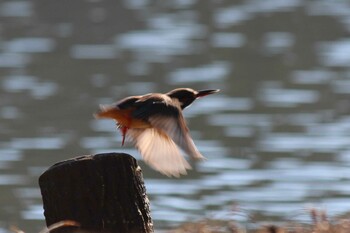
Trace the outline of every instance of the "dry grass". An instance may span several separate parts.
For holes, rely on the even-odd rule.
[[[48,233],[54,230],[55,230],[67,227],[79,227],[80,225],[80,224],[74,221],[68,220],[64,220],[66,221],[61,221],[54,224],[46,228],[46,227],[38,233]],[[26,233],[20,229],[19,228],[15,226],[11,226],[10,229],[12,232],[17,233]]]
[[[247,229],[241,226],[237,223],[233,221],[215,220],[208,219],[197,222],[184,224],[177,229],[168,231],[168,233],[350,233],[350,219],[342,218],[344,219],[330,221],[324,211],[320,211],[312,208],[309,212],[311,223],[307,224],[294,222],[287,223],[281,226],[273,225],[260,226],[260,229]],[[88,232],[79,230],[79,225],[80,224],[74,221],[66,220],[54,224],[47,228],[45,228],[38,233],[48,233],[53,230],[60,229],[67,227],[78,227],[70,232]],[[25,233],[16,227],[11,227],[11,231],[15,233]]]
[[[258,229],[246,229],[242,227],[238,224],[233,221],[204,220],[199,222],[193,223],[187,223],[181,226],[177,229],[169,231],[169,233],[350,233],[350,220],[345,219],[339,220],[330,221],[324,211],[319,211],[315,209],[311,209],[310,212],[311,224],[304,224],[293,222],[280,226],[274,225],[262,226]]]

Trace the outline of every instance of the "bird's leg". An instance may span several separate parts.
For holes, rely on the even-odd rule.
[[[123,126],[120,128],[122,135],[122,146],[124,146],[125,138],[128,128],[129,127]]]
[[[128,126],[123,125],[119,123],[117,123],[117,127],[120,131],[122,135],[122,146],[124,146],[126,134],[129,128]]]
[[[120,122],[116,121],[117,125],[117,127],[120,131],[122,135],[122,146],[124,146],[126,134],[131,125],[131,121],[132,121],[131,117],[127,116],[124,116],[126,121],[127,122],[123,122],[123,124],[119,123]]]
[[[118,123],[117,122],[117,127],[120,131],[122,135],[122,146],[124,146],[125,141],[125,137],[127,132],[129,128],[126,126],[122,125]]]

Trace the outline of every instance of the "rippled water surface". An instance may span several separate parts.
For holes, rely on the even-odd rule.
[[[195,143],[208,160],[199,164],[188,175],[179,179],[170,179],[152,170],[141,161],[146,187],[151,203],[152,216],[157,229],[168,229],[185,222],[205,218],[232,219],[243,222],[277,222],[286,219],[309,221],[306,210],[312,206],[326,210],[332,216],[347,214],[350,208],[350,5],[347,1],[259,0],[226,1],[222,0],[203,1],[191,0],[158,1],[140,0],[110,1],[95,0],[85,1],[28,1],[0,1],[0,232],[15,224],[26,231],[38,231],[44,224],[41,196],[37,181],[41,173],[55,162],[81,155],[112,151],[129,153],[139,159],[141,155],[130,145],[121,148],[121,138],[112,121],[93,119],[92,114],[98,109],[98,105],[109,103],[129,95],[168,91],[177,87],[191,87],[196,89],[221,88],[221,93],[197,101],[185,112]]]

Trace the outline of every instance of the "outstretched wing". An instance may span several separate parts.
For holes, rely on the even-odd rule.
[[[146,120],[156,129],[162,132],[169,137],[183,150],[190,156],[198,161],[205,158],[200,154],[191,138],[184,118],[180,107],[180,103],[173,100],[169,97],[165,95],[160,95],[158,96],[154,96],[150,98],[141,99],[136,102],[142,103],[139,108],[133,112],[133,117],[141,119]]]
[[[145,162],[153,168],[158,171],[168,176],[173,176],[178,177],[187,173],[186,170],[191,168],[191,167],[181,154],[175,143],[164,133],[160,130],[153,128],[149,128],[145,129],[129,129],[127,132],[127,137],[131,139],[137,148],[140,152]]]

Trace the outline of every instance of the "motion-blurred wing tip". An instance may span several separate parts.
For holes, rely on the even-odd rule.
[[[173,140],[164,132],[158,129],[152,128],[141,130],[129,129],[127,135],[131,137],[136,147],[139,151],[143,158],[146,163],[155,170],[169,177],[179,177],[187,174],[187,170],[191,169],[191,167],[187,160],[184,158],[179,149]],[[199,156],[204,158],[198,152]]]
[[[162,165],[157,163],[157,161],[145,160],[144,161],[151,167],[155,170],[169,177],[174,177],[178,178],[183,175],[187,175],[187,170],[193,169],[192,168],[187,161],[183,158],[184,159],[180,162],[175,162],[162,166]]]
[[[207,159],[207,158],[203,156],[203,155],[198,152],[195,156],[193,156],[196,161],[206,161]]]

